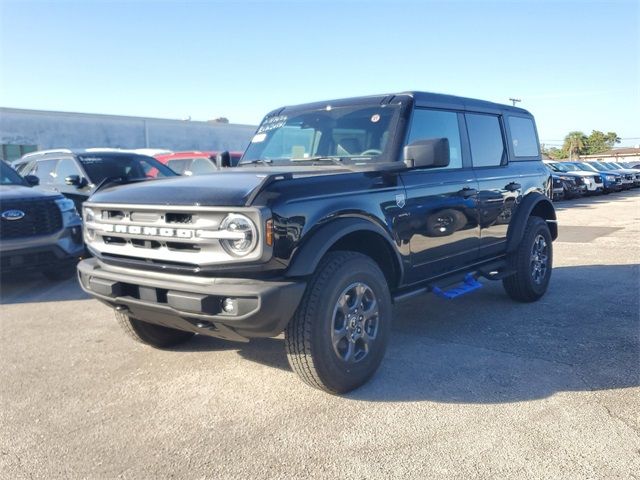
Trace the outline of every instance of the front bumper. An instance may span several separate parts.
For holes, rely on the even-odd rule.
[[[29,271],[60,268],[75,263],[84,253],[84,245],[82,241],[81,227],[78,221],[77,224],[68,226],[53,234],[11,239],[5,239],[0,242],[0,265],[3,273],[18,271]]]
[[[297,308],[306,288],[306,283],[302,281],[266,280],[230,278],[214,278],[167,274],[129,269],[104,264],[92,257],[79,263],[78,270],[80,285],[86,292],[114,308],[127,311],[132,317],[142,321],[177,329],[230,340],[243,341],[253,337],[272,337],[281,333]],[[225,299],[232,299],[236,308],[228,313],[222,306]]]

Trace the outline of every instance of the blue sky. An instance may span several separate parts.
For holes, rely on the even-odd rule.
[[[548,144],[558,143],[569,130],[614,130],[630,145],[640,143],[640,4],[637,0],[581,1],[411,1],[253,1],[59,1],[0,0],[0,105],[12,107],[204,120],[224,115],[235,123],[257,123],[266,111],[285,104],[414,89],[469,96],[505,103],[515,95],[536,116],[541,140]]]

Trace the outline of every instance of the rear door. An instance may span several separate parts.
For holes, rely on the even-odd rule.
[[[412,268],[408,281],[412,283],[449,272],[473,262],[477,256],[479,233],[477,214],[477,193],[478,187],[473,171],[468,163],[463,114],[455,111],[415,108],[407,142],[437,138],[447,138],[450,146],[450,163],[447,167],[412,169],[402,172],[401,177],[406,189],[406,203],[402,229],[410,243]]]
[[[478,204],[480,223],[480,258],[488,258],[499,255],[505,251],[508,230],[523,190],[523,183],[526,183],[521,174],[526,170],[517,161],[509,165],[504,120],[501,115],[484,113],[466,113],[465,117],[473,167],[479,186]]]

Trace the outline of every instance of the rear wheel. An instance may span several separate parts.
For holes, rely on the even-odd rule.
[[[117,322],[129,337],[138,342],[158,348],[165,348],[175,346],[188,340],[195,334],[193,333],[161,326],[141,321],[131,317],[125,313],[116,310],[115,314]]]
[[[542,297],[546,291],[550,280],[552,268],[552,241],[550,232],[546,221],[540,217],[532,216],[528,220],[523,237],[516,251],[511,254],[508,260],[510,269],[517,272],[503,280],[503,285],[507,293],[512,299],[523,302],[530,302],[535,301]]]
[[[379,267],[370,257],[354,252],[337,251],[327,254],[318,267],[294,316],[289,323],[285,332],[287,356],[292,369],[309,385],[330,393],[345,393],[362,385],[375,373],[384,355],[390,333],[391,319],[391,298],[385,277]]]

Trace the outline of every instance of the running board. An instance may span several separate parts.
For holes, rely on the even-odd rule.
[[[483,286],[477,281],[481,277],[494,281],[501,280],[515,274],[515,270],[508,269],[504,261],[499,261],[486,264],[479,268],[466,273],[460,273],[436,280],[438,283],[442,282],[446,285],[452,285],[451,287],[438,287],[432,283],[423,283],[412,288],[398,291],[393,295],[393,303],[399,303],[408,300],[413,297],[431,292],[435,293],[443,298],[452,299],[476,290]],[[461,284],[453,285],[450,281],[455,281],[463,283]]]
[[[464,277],[464,281],[456,286],[445,290],[435,286],[432,287],[433,293],[445,299],[453,299],[472,292],[481,288],[483,285],[479,282],[474,274],[469,273]]]

